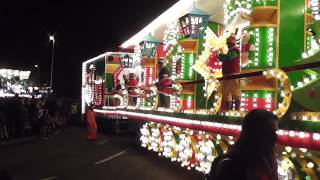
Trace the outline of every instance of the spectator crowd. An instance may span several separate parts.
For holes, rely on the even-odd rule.
[[[73,99],[61,97],[50,96],[46,98],[35,99],[31,98],[23,98],[16,96],[11,98],[0,98],[0,140],[3,140],[15,138],[19,138],[29,136],[37,136],[42,139],[46,139],[50,136],[59,134],[60,130],[68,124],[77,119],[77,102]]]

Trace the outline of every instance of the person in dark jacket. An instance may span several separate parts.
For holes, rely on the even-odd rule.
[[[227,154],[220,157],[215,160],[212,165],[208,180],[278,180],[276,157],[275,156],[274,149],[277,138],[276,129],[277,131],[277,122],[278,118],[271,112],[259,109],[255,109],[247,114],[243,121],[242,127],[242,131],[239,138],[233,146],[229,150]]]

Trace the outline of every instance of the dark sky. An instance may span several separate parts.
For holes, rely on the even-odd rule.
[[[49,34],[55,33],[55,39],[54,78],[53,82],[55,91],[61,95],[71,96],[80,95],[81,81],[81,63],[86,60],[118,46],[137,32],[175,3],[178,0],[130,0],[72,1],[63,1],[55,0],[49,1],[43,0],[39,2],[25,1],[20,1],[13,3],[5,3],[1,2],[0,7],[0,67],[9,67],[19,69],[31,69],[37,63],[40,68],[42,83],[49,82],[51,62],[52,43],[49,42]]]

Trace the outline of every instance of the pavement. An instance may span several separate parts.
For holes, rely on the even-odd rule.
[[[140,147],[139,136],[132,134],[104,135],[98,135],[98,140],[93,142],[87,141],[85,134],[85,128],[79,127],[68,127],[62,131],[59,135],[53,136],[48,140],[40,140],[36,138],[26,141],[6,144],[0,146],[0,168],[8,170],[17,180],[71,180],[75,179],[80,180],[127,180],[125,179],[135,180],[198,180],[202,178],[202,174],[194,170],[190,171],[181,167],[179,163],[169,161],[171,160],[159,156],[155,153]]]

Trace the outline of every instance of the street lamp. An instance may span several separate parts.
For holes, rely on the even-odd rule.
[[[50,35],[49,38],[49,40],[53,42],[52,51],[51,67],[51,71],[50,82],[50,89],[52,92],[52,87],[53,73],[54,59],[54,48],[55,40],[54,35]]]

